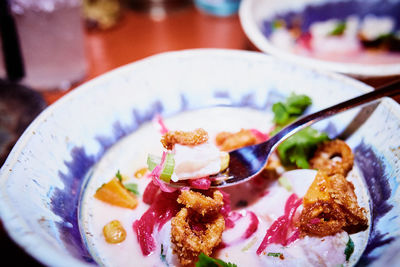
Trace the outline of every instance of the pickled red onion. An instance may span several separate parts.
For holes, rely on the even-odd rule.
[[[269,244],[274,243],[279,244],[286,245],[290,243],[299,238],[299,234],[295,233],[299,230],[296,228],[293,229],[293,233],[289,233],[291,229],[292,225],[292,220],[297,209],[300,205],[302,203],[302,199],[299,199],[296,194],[293,193],[288,199],[285,206],[285,213],[276,220],[273,223],[267,231],[265,236],[258,249],[257,250],[257,254],[260,255],[266,248]],[[290,237],[287,236],[291,234]]]

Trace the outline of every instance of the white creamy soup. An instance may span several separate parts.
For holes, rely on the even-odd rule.
[[[155,241],[156,247],[149,255],[144,256],[132,224],[137,220],[149,209],[149,205],[141,200],[147,185],[153,181],[145,176],[137,179],[134,175],[136,171],[146,166],[147,154],[161,154],[163,149],[160,141],[161,135],[156,123],[148,123],[114,145],[94,167],[88,181],[81,201],[80,214],[81,231],[90,253],[101,266],[181,266],[177,257],[173,252],[171,240],[171,219],[160,227],[155,227],[152,235]],[[320,266],[350,266],[357,262],[367,243],[369,229],[350,235],[354,245],[354,251],[347,262],[345,251],[350,236],[344,231],[326,237],[302,236],[285,245],[270,243],[261,253],[257,252],[268,230],[285,212],[285,205],[295,197],[301,200],[314,180],[317,171],[306,169],[286,171],[278,170],[285,183],[280,180],[253,180],[237,186],[222,189],[230,196],[231,208],[235,215],[233,227],[226,227],[222,234],[222,241],[211,256],[241,266]],[[217,133],[224,131],[236,132],[242,129],[256,129],[264,133],[269,132],[273,126],[271,114],[244,108],[213,108],[183,113],[165,120],[167,127],[172,130],[192,130],[199,127],[205,129],[213,141]],[[97,189],[114,177],[118,170],[127,182],[137,184],[139,193],[138,204],[135,209],[124,208],[108,204],[94,197]],[[112,220],[119,220],[126,233],[125,241],[115,244],[106,243],[102,228]],[[359,205],[365,209],[369,219],[368,196],[356,166],[346,176],[354,185]],[[293,215],[295,219],[303,209],[301,203]]]

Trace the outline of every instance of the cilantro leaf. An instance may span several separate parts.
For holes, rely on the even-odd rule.
[[[278,153],[283,164],[287,165],[294,164],[298,167],[306,169],[310,167],[309,166],[308,159],[310,155],[314,150],[318,144],[324,141],[329,139],[327,134],[318,132],[319,131],[309,127],[302,130],[285,140],[282,144],[278,146]]]
[[[349,238],[349,239],[346,245],[346,247],[344,253],[346,256],[346,260],[347,262],[350,258],[350,257],[354,251],[354,243],[350,237]]]
[[[198,257],[198,261],[197,261],[195,266],[198,267],[237,267],[237,265],[232,263],[227,263],[219,259],[215,259],[208,256],[203,253],[201,253]]]
[[[329,34],[330,35],[335,36],[342,35],[344,32],[346,28],[346,22],[341,21],[343,22],[338,22],[335,27]]]
[[[124,184],[124,187],[129,191],[135,194],[135,195],[139,195],[140,194],[138,190],[138,185],[134,183],[126,183],[128,184]]]
[[[274,114],[274,122],[281,126],[285,125],[289,123],[294,120],[297,116],[301,115],[308,106],[312,104],[312,99],[305,95],[298,95],[293,93],[286,99],[285,103],[281,102],[278,102],[273,105],[272,110]]]
[[[166,258],[166,255],[164,253],[164,248],[162,243],[161,245],[161,249],[160,258],[163,263],[167,266],[169,266],[168,262]]]
[[[281,253],[273,253],[271,252],[267,254],[267,256],[278,257],[279,257],[283,254]]]
[[[116,174],[115,173],[116,179],[117,177],[119,181],[122,182],[122,176],[119,170],[118,170]]]
[[[283,164],[286,165],[295,165],[300,168],[309,168],[308,158],[319,143],[329,139],[325,133],[321,133],[314,129],[310,128],[306,128],[287,139],[278,148],[278,152]],[[272,136],[284,128],[284,126],[292,122],[298,118],[312,102],[311,98],[305,95],[298,95],[293,93],[283,102],[278,102],[273,105],[272,110],[274,114],[274,122],[277,124],[275,128],[271,133]]]

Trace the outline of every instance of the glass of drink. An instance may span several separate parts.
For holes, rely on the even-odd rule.
[[[74,83],[81,81],[85,77],[87,70],[87,62],[85,56],[84,45],[83,20],[81,14],[81,0],[8,0],[10,9],[15,22],[19,39],[25,71],[25,76],[20,82],[36,90],[66,90]],[[5,79],[6,75],[3,59],[2,49],[0,49],[0,77]]]

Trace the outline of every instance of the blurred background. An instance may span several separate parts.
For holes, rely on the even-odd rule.
[[[238,14],[240,0],[0,0],[0,166],[2,165],[15,142],[32,120],[45,108],[81,84],[115,68],[161,52],[197,48],[221,48],[259,51],[249,40],[242,28]],[[8,237],[4,230],[0,229],[0,249],[14,265],[40,266],[15,245]],[[363,79],[373,86],[385,83],[388,79]]]

